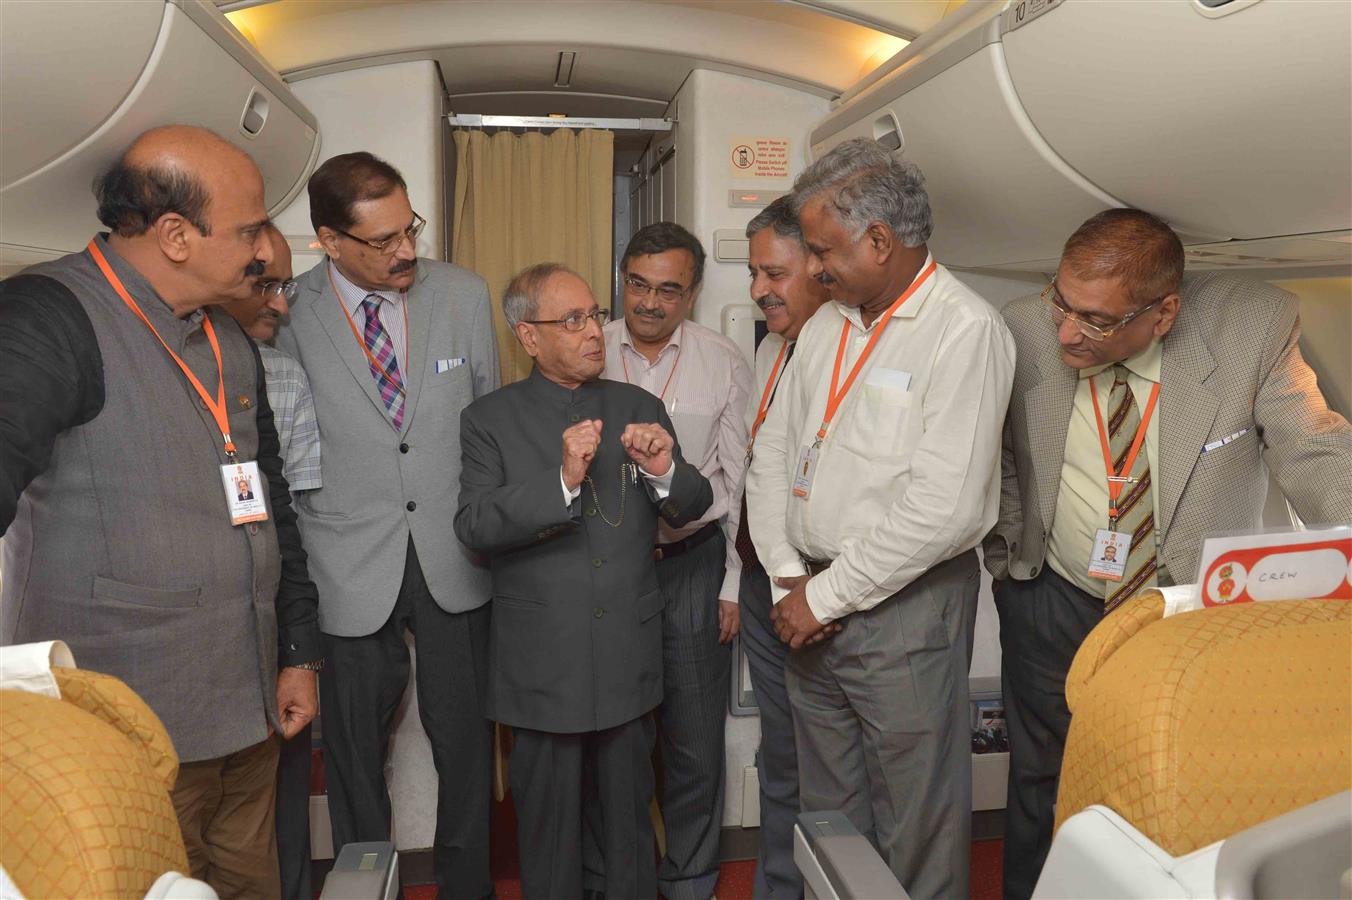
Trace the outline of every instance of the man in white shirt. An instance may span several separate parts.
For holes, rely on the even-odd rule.
[[[785,684],[785,662],[790,648],[779,639],[771,619],[771,582],[755,554],[743,499],[736,546],[742,565],[740,589],[741,635],[760,718],[760,742],[756,757],[760,799],[760,843],[753,888],[754,898],[802,898],[802,878],[793,859],[793,832],[799,810],[797,761],[791,711]],[[792,196],[787,195],[772,202],[747,225],[751,295],[765,315],[767,333],[757,346],[752,398],[747,410],[750,432],[749,453],[754,452],[754,440],[775,398],[776,388],[791,363],[796,340],[802,328],[829,298],[825,287],[807,273],[807,253]]]
[[[746,463],[747,427],[744,417],[751,386],[751,372],[739,348],[727,338],[689,319],[702,279],[705,253],[698,239],[676,223],[662,222],[641,228],[630,241],[622,258],[624,318],[605,327],[606,366],[602,377],[642,387],[661,400],[672,420],[683,455],[713,486],[713,502],[703,516],[678,529],[660,521],[655,550],[659,583],[666,598],[664,614],[664,697],[659,712],[664,778],[662,805],[668,848],[659,868],[659,887],[668,900],[708,900],[718,877],[724,765],[724,730],[730,675],[729,643],[739,630],[738,590],[741,566],[735,547]]]
[[[897,161],[873,141],[858,139],[839,146],[801,175],[794,187],[812,275],[826,285],[833,299],[803,328],[792,365],[758,434],[747,489],[751,532],[759,557],[783,594],[772,614],[781,639],[791,646],[786,680],[795,721],[802,809],[841,809],[875,845],[910,895],[919,898],[967,895],[971,804],[968,672],[979,582],[975,548],[998,514],[1001,427],[1015,369],[1013,340],[996,311],[932,260],[925,245],[933,226],[922,175],[914,165]]]

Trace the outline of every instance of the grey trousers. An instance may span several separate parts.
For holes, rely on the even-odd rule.
[[[515,727],[509,770],[513,799],[517,814],[523,896],[529,900],[577,900],[584,891],[584,841],[593,841],[604,859],[603,882],[586,889],[602,891],[607,897],[653,900],[657,895],[654,835],[648,806],[654,790],[651,754],[654,733],[650,714],[607,730],[577,734],[556,734]]]
[[[787,687],[793,711],[798,750],[802,809],[807,812],[841,810],[878,851],[912,898],[965,898],[969,892],[971,805],[970,724],[968,674],[980,581],[975,551],[969,551],[936,566],[878,606],[846,617],[841,632],[817,645],[790,653],[787,668]]]
[[[724,796],[724,737],[730,687],[730,648],[719,644],[718,596],[725,570],[725,540],[721,533],[684,554],[657,562],[658,581],[665,598],[663,625],[664,699],[658,711],[663,777],[661,801],[668,847],[657,872],[661,893],[669,900],[707,900],[712,894],[719,875],[719,848]]]
[[[769,576],[759,564],[742,569],[740,588],[741,622],[740,640],[748,662],[759,713],[761,736],[756,756],[760,801],[759,850],[752,895],[757,900],[792,900],[803,897],[803,881],[793,858],[793,830],[799,809],[798,766],[791,709],[785,682],[785,662],[790,650],[777,636],[770,620],[771,604]]]

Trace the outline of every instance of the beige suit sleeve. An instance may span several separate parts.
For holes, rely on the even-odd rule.
[[[1330,409],[1317,384],[1316,375],[1303,358],[1298,344],[1300,331],[1297,299],[1288,297],[1271,330],[1262,370],[1266,372],[1254,401],[1255,422],[1261,430],[1264,447],[1263,458],[1281,490],[1307,524],[1343,524],[1352,522],[1352,428],[1344,417]]]

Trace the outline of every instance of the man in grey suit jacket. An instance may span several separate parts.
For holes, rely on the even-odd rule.
[[[488,865],[492,729],[482,712],[482,689],[488,633],[488,577],[451,535],[458,496],[460,410],[498,385],[498,370],[488,294],[483,279],[455,266],[416,257],[415,242],[424,222],[411,208],[404,181],[395,168],[367,153],[351,153],[326,161],[309,180],[311,219],[328,259],[301,277],[289,327],[279,333],[276,344],[303,364],[311,382],[317,419],[323,424],[322,487],[298,500],[301,528],[310,549],[328,665],[321,675],[326,772],[335,847],[351,841],[386,840],[390,832],[390,803],[383,772],[390,730],[410,673],[405,628],[416,636],[419,711],[439,777],[434,863],[440,891],[464,897],[486,897],[493,891]]]
[[[1013,301],[1003,312],[1019,349],[1014,387],[1005,427],[1001,508],[997,524],[985,542],[985,562],[995,579],[1003,655],[1003,687],[1011,750],[1005,845],[1005,896],[1029,897],[1049,847],[1058,777],[1069,717],[1063,692],[1066,672],[1082,640],[1107,611],[1144,587],[1193,581],[1203,540],[1208,534],[1259,527],[1269,472],[1306,522],[1352,522],[1352,428],[1328,408],[1300,351],[1297,299],[1267,284],[1211,273],[1182,282],[1182,244],[1164,222],[1142,211],[1120,209],[1103,212],[1084,223],[1067,242],[1055,280],[1041,296]],[[1090,577],[1091,560],[1102,561],[1111,531],[1131,550],[1116,578]],[[1143,430],[1134,460],[1130,447]],[[1107,470],[1105,443],[1115,471]]]
[[[652,827],[648,811],[654,782],[649,758],[654,732],[649,713],[662,699],[662,608],[651,544],[659,515],[676,528],[701,516],[712,502],[712,488],[699,471],[682,460],[663,403],[642,389],[598,378],[604,366],[604,318],[584,280],[558,264],[541,264],[518,274],[505,293],[503,312],[537,366],[528,378],[473,403],[462,417],[463,466],[456,533],[466,545],[491,557],[494,611],[489,670],[489,715],[515,729],[510,778],[518,814],[523,893],[530,898],[580,897],[586,889],[619,899],[657,896]],[[604,856],[605,874],[582,871],[583,828]]]

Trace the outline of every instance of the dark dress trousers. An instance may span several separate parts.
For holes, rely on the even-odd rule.
[[[606,853],[606,894],[629,897],[655,897],[656,879],[648,805],[654,785],[648,759],[653,733],[647,715],[662,699],[662,595],[658,587],[651,546],[658,515],[677,527],[703,514],[713,495],[707,480],[673,448],[675,471],[667,498],[656,500],[642,475],[635,477],[619,438],[628,423],[656,423],[675,434],[660,400],[627,384],[597,380],[569,390],[533,371],[527,379],[476,400],[461,416],[462,462],[460,502],[454,525],[461,542],[490,558],[493,589],[487,706],[490,717],[517,729],[510,774],[519,820],[523,889],[526,897],[570,897],[582,894],[581,850],[584,821]],[[602,440],[578,499],[566,505],[560,476],[562,433],[588,418],[603,421]]]

